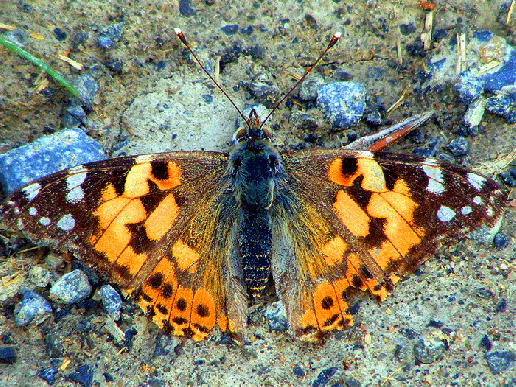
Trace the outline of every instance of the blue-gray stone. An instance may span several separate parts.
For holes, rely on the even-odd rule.
[[[76,99],[73,100],[72,105],[83,105],[88,110],[90,110],[92,106],[94,96],[99,91],[99,86],[97,82],[93,76],[89,74],[83,74],[76,79],[73,85],[80,95],[82,99],[80,101]]]
[[[445,351],[445,344],[441,341],[426,341],[421,338],[414,346],[414,355],[416,359],[420,362],[424,364],[430,364],[437,360]]]
[[[0,347],[0,364],[13,364],[16,362],[17,358],[16,349],[13,347]]]
[[[365,105],[365,97],[366,95],[364,87],[360,84],[355,82],[337,82],[321,85],[318,89],[317,106],[321,108],[330,122],[334,127],[343,128],[347,127],[358,122],[364,113]]]
[[[269,304],[268,304],[264,312],[264,316],[267,320],[269,325],[269,330],[282,331],[286,331],[288,328],[288,324],[286,312],[283,302],[274,302]]]
[[[500,115],[504,118],[506,122],[511,124],[516,122],[516,86],[511,86],[509,87],[504,87],[494,96],[487,99],[486,106],[486,110],[494,114]]]
[[[113,24],[101,30],[100,35],[98,41],[99,46],[105,49],[112,49],[115,45],[115,43],[119,41],[122,35],[124,23],[122,22],[120,23]]]
[[[50,296],[64,303],[70,304],[79,302],[87,298],[91,294],[92,288],[86,275],[80,270],[77,269],[62,276],[50,289]]]
[[[455,87],[455,89],[463,101],[468,104],[484,92],[484,88],[481,81],[476,77],[470,75],[466,72],[467,73],[462,73],[459,77],[459,81]]]
[[[326,385],[332,376],[338,371],[338,367],[331,367],[326,369],[325,369],[318,374],[317,378],[313,381],[312,386],[313,387],[322,387],[326,386]]]
[[[51,368],[42,369],[38,372],[38,376],[42,379],[46,381],[49,385],[53,385],[54,384],[56,380],[56,376],[58,372],[58,369],[54,367],[49,367]]]
[[[467,155],[469,152],[469,144],[465,137],[459,136],[451,142],[448,146],[448,148],[452,154],[452,155],[456,157],[463,156]]]
[[[88,387],[92,386],[93,376],[93,368],[86,364],[77,368],[75,372],[68,375],[68,379],[79,384],[84,387]]]
[[[112,316],[116,322],[120,317],[120,310],[122,303],[121,297],[111,285],[105,285],[100,288],[99,293],[102,303],[104,311],[108,314]]]
[[[512,368],[516,365],[516,353],[509,351],[494,351],[496,352],[491,352],[484,355],[490,369],[493,374],[499,374]]]
[[[33,142],[0,155],[0,178],[7,194],[34,180],[50,174],[76,165],[105,159],[106,156],[100,144],[88,136],[81,129],[66,129],[54,134],[42,137]]]
[[[49,303],[40,295],[32,291],[26,291],[21,302],[16,305],[14,313],[14,320],[16,325],[21,326],[26,326],[30,324],[38,325],[42,323],[45,319],[49,317],[52,312],[52,309]]]

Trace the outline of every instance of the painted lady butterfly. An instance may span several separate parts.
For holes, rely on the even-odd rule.
[[[365,291],[382,301],[400,278],[411,271],[444,242],[453,240],[481,226],[492,228],[498,226],[509,193],[494,181],[469,170],[418,157],[344,149],[307,150],[279,153],[269,143],[269,134],[260,127],[256,114],[252,112],[245,131],[229,154],[210,152],[174,152],[113,159],[77,166],[40,179],[13,193],[0,208],[4,221],[10,227],[20,229],[33,241],[67,249],[98,269],[136,299],[158,325],[175,335],[204,339],[216,326],[240,340],[245,336],[248,298],[260,295],[272,277],[278,297],[285,305],[291,334],[301,339],[314,339],[326,332],[352,325],[352,318],[348,310],[348,299],[355,291]]]

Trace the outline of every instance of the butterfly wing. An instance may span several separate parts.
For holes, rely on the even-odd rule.
[[[233,244],[235,230],[236,208],[233,195],[227,194],[229,181],[226,175],[227,155],[213,152],[178,152],[155,155],[121,158],[81,165],[43,178],[13,193],[0,210],[7,225],[24,231],[34,242],[48,244],[70,250],[83,260],[99,269],[128,293],[135,295],[140,305],[151,314],[155,323],[177,335],[186,335],[200,341],[218,324],[222,330],[231,331],[237,338],[242,334],[246,320],[246,296],[244,287],[230,262],[236,253]]]
[[[277,199],[272,209],[273,229],[273,246],[272,271],[278,295],[285,304],[292,334],[309,340],[326,331],[352,324],[347,302],[350,294],[356,291],[367,291],[382,301],[401,276],[409,272],[444,242],[463,235],[483,225],[493,227],[499,222],[508,194],[494,181],[467,170],[428,159],[382,153],[361,152],[345,150],[316,150],[296,152],[283,155],[284,175],[280,176],[277,186]]]

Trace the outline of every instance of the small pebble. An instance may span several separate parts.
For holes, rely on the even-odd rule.
[[[282,302],[279,301],[268,304],[264,312],[264,316],[267,320],[269,325],[269,330],[280,331],[286,331],[288,328],[288,323],[287,319],[286,312],[284,305]]]
[[[487,335],[484,335],[482,338],[480,343],[481,347],[486,348],[484,349],[488,351],[492,349],[492,344],[490,340]]]
[[[467,110],[463,118],[463,122],[470,128],[474,128],[479,126],[483,117],[485,110],[487,100],[481,96],[472,101]]]
[[[503,297],[497,305],[495,309],[495,313],[498,313],[505,312],[507,308],[507,302]]]
[[[68,375],[68,379],[79,384],[84,387],[88,387],[92,386],[93,376],[93,370],[89,365],[85,364],[77,368],[75,372]]]
[[[358,122],[364,113],[365,105],[365,97],[366,93],[364,88],[361,84],[354,82],[337,82],[320,85],[318,89],[317,106],[322,109],[332,126],[339,128],[344,128],[349,126]]]
[[[50,292],[51,297],[68,304],[76,303],[85,299],[91,294],[92,289],[87,277],[83,272],[78,269],[64,275],[51,287]]]
[[[57,27],[53,30],[55,36],[58,41],[62,41],[66,40],[67,36],[66,32]]]
[[[299,87],[299,91],[298,96],[303,101],[315,101],[318,95],[317,92],[318,87],[323,84],[323,80],[319,78],[311,78],[301,83]]]
[[[430,364],[437,360],[443,354],[445,350],[445,344],[441,341],[429,341],[421,339],[414,346],[414,355],[416,359],[420,362],[424,364]]]
[[[100,35],[98,39],[98,45],[105,49],[110,49],[114,48],[116,43],[120,40],[123,32],[123,28],[124,24],[123,22],[119,23],[113,24],[101,30]]]
[[[13,364],[17,361],[17,356],[15,348],[11,347],[0,347],[0,364]]]
[[[195,11],[191,6],[191,0],[180,0],[179,3],[179,10],[182,16],[188,17],[193,16],[197,13]]]
[[[457,138],[452,141],[451,142],[448,146],[449,151],[451,152],[454,157],[464,156],[468,154],[469,154],[469,144],[466,138],[461,136],[458,136]]]
[[[337,372],[338,368],[336,367],[330,367],[320,372],[317,376],[317,377],[312,384],[312,387],[322,387],[326,386],[326,385],[332,376]]]
[[[105,285],[100,288],[99,293],[102,303],[104,311],[111,316],[112,316],[115,321],[118,321],[120,317],[120,310],[122,303],[121,297],[111,285]]]
[[[305,376],[305,372],[302,367],[298,366],[300,365],[295,365],[292,370],[293,374],[296,376],[300,378]]]
[[[228,35],[232,35],[236,33],[238,30],[238,25],[227,25],[221,28],[221,29],[224,33]]]
[[[76,79],[73,85],[82,97],[82,100],[75,102],[71,103],[81,104],[88,110],[90,110],[92,106],[94,98],[100,88],[95,78],[89,74],[83,74]]]
[[[508,235],[503,232],[498,232],[495,236],[493,240],[493,244],[496,249],[500,250],[508,246],[510,241],[510,237]]]
[[[34,284],[37,287],[46,287],[48,284],[52,279],[52,275],[49,270],[41,266],[37,265],[30,268],[28,277],[30,282]]]
[[[513,368],[516,364],[516,353],[509,351],[494,351],[496,352],[487,353],[484,355],[490,369],[491,373],[496,375]]]
[[[56,376],[58,372],[58,369],[54,367],[49,367],[51,368],[42,369],[38,372],[38,376],[42,379],[46,381],[49,385],[53,385],[54,384],[56,380]]]
[[[26,291],[21,302],[16,305],[14,313],[15,320],[15,324],[19,326],[26,326],[30,324],[39,325],[51,315],[52,309],[49,303],[40,295],[32,291]]]

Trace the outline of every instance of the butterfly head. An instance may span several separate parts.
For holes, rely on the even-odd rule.
[[[247,134],[236,145],[230,156],[230,173],[237,200],[243,205],[259,208],[268,208],[274,199],[275,181],[282,168],[280,155],[270,144],[269,140],[270,136],[268,132],[262,130],[259,126],[256,113],[252,110],[249,121],[254,120],[253,125],[247,126]]]

